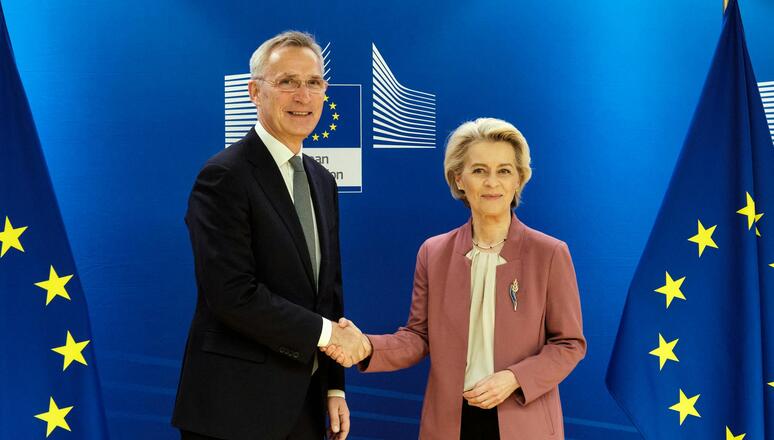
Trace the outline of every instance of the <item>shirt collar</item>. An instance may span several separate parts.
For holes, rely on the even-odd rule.
[[[280,141],[270,134],[262,125],[259,120],[257,121],[255,127],[256,132],[267,148],[278,167],[280,167],[289,161],[294,155],[291,150]],[[302,157],[303,147],[301,148],[296,156]]]

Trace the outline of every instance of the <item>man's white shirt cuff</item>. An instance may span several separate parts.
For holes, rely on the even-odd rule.
[[[322,327],[320,336],[317,345],[319,347],[323,347],[328,345],[330,341],[332,332],[332,325],[331,321],[321,316],[322,322]]]
[[[345,398],[345,392],[341,390],[335,389],[329,389],[327,393],[327,397],[338,397]]]

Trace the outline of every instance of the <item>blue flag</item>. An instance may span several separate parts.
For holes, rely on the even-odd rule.
[[[0,439],[108,439],[95,362],[86,303],[25,94],[17,71],[3,14],[0,6],[0,139],[0,348]]]
[[[606,378],[610,392],[645,439],[774,439],[774,415],[770,402],[774,394],[773,334],[774,256],[774,152],[760,96],[749,58],[737,1],[730,0],[724,15],[722,31],[706,82],[664,200],[629,289],[628,296]]]

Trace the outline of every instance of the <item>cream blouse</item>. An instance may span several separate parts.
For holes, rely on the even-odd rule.
[[[494,343],[496,267],[507,262],[499,254],[500,248],[495,251],[485,252],[474,246],[465,256],[472,260],[471,269],[471,300],[467,357],[467,362],[464,380],[464,390],[470,390],[480,380],[494,373]]]

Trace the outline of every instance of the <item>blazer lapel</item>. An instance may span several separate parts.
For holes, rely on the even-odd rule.
[[[519,259],[521,255],[521,246],[525,227],[513,213],[511,219],[511,223],[509,227],[508,236],[500,253],[501,256],[507,261]]]
[[[466,361],[468,343],[471,300],[471,260],[465,255],[472,249],[472,221],[470,220],[460,228],[456,238],[449,266],[445,292],[449,297],[444,297],[444,308],[447,321],[451,324],[448,330],[451,334],[447,342],[454,344],[460,344],[456,352],[458,357],[457,361],[464,366]]]
[[[495,300],[494,360],[495,371],[505,368],[511,364],[512,359],[508,359],[507,354],[512,352],[513,339],[518,337],[518,329],[519,323],[523,318],[523,313],[518,313],[525,309],[523,302],[530,300],[529,295],[524,295],[532,286],[525,285],[524,281],[521,254],[521,246],[523,238],[524,225],[513,214],[507,239],[499,255],[507,262],[497,267],[496,275]],[[515,310],[510,294],[510,289],[514,281],[518,282],[517,301],[518,306]]]
[[[299,253],[303,263],[304,269],[312,286],[315,287],[314,277],[311,266],[311,262],[300,222],[286,185],[274,160],[255,130],[251,129],[246,136],[246,140],[251,144],[246,148],[248,161],[254,166],[253,175],[274,208],[284,223],[292,237],[296,248]]]

